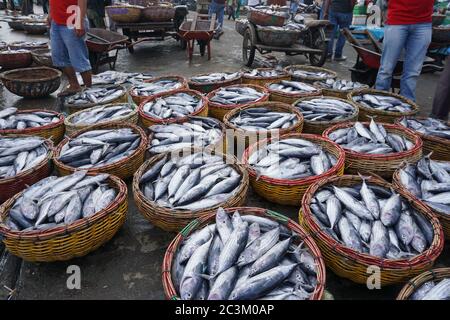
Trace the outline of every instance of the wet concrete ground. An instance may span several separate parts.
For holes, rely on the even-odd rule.
[[[0,297],[6,299],[10,295],[15,299],[165,299],[161,281],[161,264],[165,250],[174,235],[162,231],[154,227],[141,216],[134,205],[130,191],[128,216],[126,223],[113,239],[101,248],[85,257],[66,262],[52,263],[29,263],[12,256],[5,251],[0,260]],[[147,72],[157,75],[178,74],[186,77],[202,73],[220,71],[236,71],[242,67],[241,56],[241,45],[242,37],[234,31],[234,23],[226,21],[224,34],[219,41],[212,40],[212,58],[209,62],[206,57],[201,57],[198,52],[190,64],[187,59],[185,51],[181,50],[176,41],[170,39],[163,42],[140,44],[133,55],[125,51],[120,52],[116,70],[127,72]],[[337,299],[394,299],[402,286],[393,286],[370,291],[364,286],[356,285],[349,281],[338,277],[328,270],[326,290]],[[48,98],[36,100],[20,99],[0,87],[0,108],[14,106],[23,109],[38,107],[59,110],[59,104],[54,95]],[[438,74],[429,74],[421,77],[418,87],[418,101],[424,115],[428,114],[430,109]],[[249,206],[269,208],[297,220],[298,208],[273,205],[251,192],[246,203]],[[345,54],[350,58],[345,63],[327,63],[326,67],[337,71],[340,77],[350,78],[348,68],[354,64],[355,54],[346,46]],[[0,41],[43,39],[24,35],[22,32],[11,31],[6,23],[0,23]],[[66,285],[69,274],[65,272],[70,265],[78,265],[81,271],[81,290],[69,290]],[[450,246],[448,243],[437,263],[439,267],[450,266]],[[302,64],[307,61],[302,57],[287,57],[282,54],[275,54],[285,64],[293,63]],[[101,71],[107,70],[106,66]]]

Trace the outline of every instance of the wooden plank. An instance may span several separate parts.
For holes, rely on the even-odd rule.
[[[194,12],[194,16],[191,24],[190,31],[194,31],[196,28],[197,21],[198,15],[198,13],[196,12]]]
[[[209,29],[210,31],[214,30],[215,23],[216,19],[216,15],[215,13],[213,14],[212,15]]]

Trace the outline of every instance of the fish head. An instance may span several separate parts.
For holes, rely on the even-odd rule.
[[[190,300],[194,299],[194,293],[196,285],[196,283],[195,279],[191,278],[186,278],[181,285],[180,291],[180,295],[182,300]]]

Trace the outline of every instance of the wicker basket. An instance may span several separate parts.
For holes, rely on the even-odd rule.
[[[24,21],[20,19],[16,19],[18,20],[12,20],[8,21],[8,24],[11,29],[17,31],[24,31]]]
[[[5,179],[0,179],[0,203],[2,203],[16,194],[27,188],[27,186],[31,185],[50,175],[53,169],[52,163],[53,149],[53,144],[50,140],[46,140],[45,143],[49,151],[47,157],[39,164],[34,167],[20,173],[12,177]],[[10,137],[25,137],[15,135]]]
[[[209,116],[210,116],[219,120],[222,121],[227,113],[234,109],[246,106],[256,104],[254,103],[264,102],[268,101],[269,97],[269,93],[267,89],[261,86],[255,85],[243,84],[245,85],[233,85],[233,86],[248,87],[252,88],[265,94],[259,100],[252,102],[243,104],[229,105],[222,105],[222,104],[210,101],[210,100],[216,93],[220,88],[215,90],[211,92],[207,95],[208,100]]]
[[[248,20],[246,19],[237,19],[235,23],[235,29],[239,34],[243,36],[248,25]]]
[[[119,23],[134,23],[138,22],[141,18],[143,7],[138,6],[126,5],[115,5],[111,6],[107,6],[105,9],[108,15],[114,22]]]
[[[242,77],[242,82],[243,84],[247,84],[258,85],[264,87],[268,84],[270,84],[275,82],[279,82],[282,80],[291,80],[291,76],[287,73],[282,71],[279,75],[271,77],[251,76],[248,74],[244,73]],[[267,71],[274,70],[271,68],[257,68],[257,70],[262,71]]]
[[[287,93],[282,91],[271,89],[270,90],[270,85],[274,83],[270,83],[265,85],[265,86],[268,90],[270,94],[270,99],[271,101],[275,101],[282,102],[288,104],[292,104],[299,100],[299,99],[308,97],[319,96],[322,94],[322,90],[315,86],[313,86],[317,88],[317,91],[309,93]],[[276,84],[279,82],[273,82]]]
[[[173,6],[163,5],[152,5],[143,9],[142,14],[142,20],[150,22],[163,22],[170,21],[174,18],[175,14],[175,9]]]
[[[337,73],[331,70],[319,67],[310,66],[304,65],[293,65],[286,67],[284,70],[289,73],[294,81],[298,81],[312,84],[317,81],[321,81],[329,79],[333,79],[337,78]],[[319,77],[311,76],[305,76],[295,75],[294,72],[295,70],[299,70],[311,72],[324,72],[328,74],[330,75],[325,79]]]
[[[164,76],[155,78],[143,82],[148,83],[156,82],[162,80],[174,80],[179,82],[183,85],[181,87],[176,89],[165,92],[163,93],[171,93],[177,91],[181,89],[187,89],[188,87],[188,83],[185,77],[170,75],[168,76]],[[153,96],[139,96],[134,93],[134,87],[130,87],[129,94],[136,105],[139,105],[146,100],[152,97]]]
[[[189,87],[191,90],[195,90],[206,94],[219,88],[231,85],[241,84],[242,82],[242,75],[240,72],[237,77],[233,79],[229,79],[221,81],[211,82],[208,83],[204,82],[198,82],[190,80],[188,82]],[[198,76],[205,76],[209,74],[207,74],[202,74]]]
[[[322,298],[326,281],[326,271],[322,256],[319,249],[312,239],[297,223],[283,215],[273,211],[259,208],[242,207],[240,208],[234,208],[226,209],[226,212],[231,215],[237,209],[241,215],[254,215],[259,216],[273,220],[285,226],[298,236],[294,238],[296,243],[304,242],[314,258],[316,266],[317,280],[317,285],[309,300],[321,300]],[[176,300],[180,299],[172,281],[171,275],[172,263],[177,250],[180,246],[185,238],[186,238],[195,231],[213,222],[215,218],[215,212],[201,217],[187,225],[173,240],[166,251],[163,262],[162,269],[162,281],[166,298],[172,300]]]
[[[369,85],[362,85],[362,87],[358,89],[350,90],[339,90],[327,88],[323,87],[321,81],[316,81],[318,82],[314,82],[314,85],[319,88],[321,88],[323,95],[331,97],[334,97],[342,99],[347,100],[349,94],[354,92],[358,92],[365,89],[369,89]]]
[[[43,66],[49,67],[53,67],[53,64],[50,49],[36,49],[38,50],[33,50],[31,53],[33,61],[38,65]]]
[[[23,26],[25,32],[32,35],[43,35],[48,32],[48,27],[47,23],[41,23],[31,22],[27,22],[29,23],[24,23]]]
[[[431,154],[431,158],[435,160],[450,161],[450,140],[439,137],[428,135],[426,135],[416,131],[413,132],[422,139],[423,143],[423,154]],[[396,124],[400,125],[401,118],[396,120]],[[413,117],[419,119],[427,119],[424,117]],[[450,126],[450,121],[446,124]]]
[[[266,13],[266,12],[254,9],[250,9],[247,14],[247,18],[249,22],[253,23],[260,26],[276,26],[281,27],[284,25],[286,18],[282,16],[273,14]]]
[[[34,112],[43,112],[52,113],[60,119],[58,122],[48,124],[43,126],[32,128],[28,128],[20,130],[14,129],[0,130],[0,135],[14,135],[18,136],[27,135],[38,136],[43,138],[52,140],[56,144],[60,142],[63,138],[65,133],[65,123],[63,114],[54,111],[43,109],[32,109],[30,110],[18,110],[17,112],[18,114]]]
[[[398,99],[411,105],[413,110],[409,112],[393,112],[389,111],[377,110],[372,108],[368,108],[357,102],[355,102],[358,106],[360,111],[359,114],[359,121],[368,121],[368,117],[376,117],[377,122],[391,123],[395,123],[396,120],[401,118],[405,116],[413,116],[419,113],[420,109],[418,105],[412,101],[402,96],[397,94],[384,91],[368,89],[358,91],[349,93],[347,99],[352,101],[355,96],[366,94],[373,94],[394,97]]]
[[[181,123],[188,120],[189,116],[178,118],[164,119],[160,119],[152,117],[146,114],[143,109],[146,104],[151,102],[157,99],[167,97],[179,93],[184,93],[189,94],[196,97],[202,101],[202,107],[198,110],[189,115],[194,116],[206,117],[208,114],[208,101],[204,95],[197,91],[186,89],[181,89],[176,91],[172,91],[168,93],[164,93],[156,95],[142,102],[139,106],[138,110],[140,121],[143,126],[147,128],[153,125],[159,124]]]
[[[134,132],[139,134],[141,140],[139,146],[131,155],[126,158],[111,164],[89,169],[87,171],[94,174],[101,173],[106,173],[117,176],[122,179],[126,179],[132,176],[137,169],[141,166],[145,158],[145,152],[148,145],[148,140],[144,130],[137,126],[129,123],[107,123],[105,124],[100,124],[88,127],[82,130],[76,132],[68,138],[64,139],[55,149],[53,160],[59,174],[63,176],[71,174],[80,169],[71,167],[58,160],[62,147],[69,142],[70,139],[73,139],[83,133],[94,130],[109,129],[131,128]]]
[[[399,300],[409,300],[416,290],[420,288],[424,284],[429,281],[440,281],[446,278],[450,278],[450,268],[438,268],[436,269],[430,270],[423,273],[408,281],[408,282],[402,289],[396,299]]]
[[[48,41],[47,43],[32,43],[25,41],[16,41],[8,44],[9,48],[12,50],[18,50],[22,49],[23,50],[27,50],[31,51],[39,49],[49,49]]]
[[[251,184],[256,193],[267,200],[274,203],[285,205],[300,206],[302,197],[310,185],[323,178],[329,178],[338,175],[343,175],[344,171],[345,158],[345,154],[342,148],[333,142],[325,138],[316,135],[292,133],[280,137],[280,140],[291,138],[301,138],[313,142],[317,144],[337,158],[337,162],[335,166],[325,173],[318,176],[312,176],[307,178],[294,180],[280,179],[276,179],[264,176],[257,178],[257,174],[248,164],[248,160],[251,154],[261,146],[269,143],[271,139],[264,140],[249,147],[244,153],[242,157],[243,164],[247,165]]]
[[[38,230],[23,232],[25,231],[11,231],[4,223],[9,213],[9,210],[21,193],[16,195],[3,204],[0,208],[0,233],[2,234],[5,247],[13,254],[27,261],[38,262],[48,262],[69,260],[73,258],[83,256],[95,250],[108,241],[113,237],[124,223],[128,209],[127,190],[127,185],[117,177],[109,176],[108,184],[118,190],[118,194],[114,202],[104,209],[89,218],[85,218],[78,220],[71,224],[40,231]]]
[[[349,104],[354,108],[354,112],[346,118],[337,120],[327,121],[311,121],[305,119],[303,132],[306,133],[322,135],[324,131],[333,126],[339,124],[358,120],[359,107],[356,104],[350,101],[343,99],[335,97],[326,96],[322,96],[322,98],[329,99],[334,99]],[[296,106],[299,103],[303,101],[307,101],[320,97],[307,97],[298,100],[292,105]]]
[[[277,136],[279,136],[290,133],[301,133],[303,128],[304,119],[302,114],[290,105],[278,102],[263,102],[235,109],[226,114],[224,118],[224,123],[227,129],[233,129],[232,133],[228,130],[226,137],[227,141],[226,143],[227,147],[234,146],[234,156],[241,154],[238,150],[240,147],[243,151],[251,145],[264,139],[272,137],[272,132]],[[271,111],[291,113],[296,115],[298,122],[290,128],[265,131],[252,132],[241,129],[230,122],[230,120],[244,110],[251,109],[261,107],[270,109]]]
[[[315,193],[320,189],[327,185],[344,186],[350,186],[361,183],[362,179],[358,176],[344,176],[340,177],[334,177],[320,180],[309,188],[302,200],[302,209],[299,215],[300,223],[305,229],[314,239],[320,248],[327,265],[333,272],[339,276],[361,284],[366,284],[372,273],[368,272],[369,268],[374,266],[380,268],[381,286],[399,283],[403,282],[418,274],[431,268],[434,262],[442,251],[444,244],[443,232],[438,220],[422,203],[411,198],[400,189],[394,188],[394,190],[406,199],[414,209],[423,214],[432,224],[434,231],[434,237],[433,242],[429,248],[421,254],[409,260],[404,259],[400,260],[393,260],[383,259],[358,252],[349,248],[338,242],[321,229],[310,210],[310,204]],[[390,188],[390,184],[383,180],[375,177],[371,177],[367,180],[372,184]]]
[[[359,172],[369,172],[378,175],[383,178],[390,180],[393,174],[402,162],[417,162],[422,156],[422,140],[410,130],[397,125],[382,123],[388,133],[394,133],[402,136],[413,142],[414,146],[411,150],[389,154],[367,154],[359,153],[345,148],[345,172],[349,174],[356,174]],[[330,133],[339,129],[352,127],[355,123],[341,123],[343,124],[338,124],[324,131],[323,136],[327,138]],[[362,123],[367,127],[370,123]]]
[[[122,105],[122,103],[118,104],[111,104],[100,106],[93,107],[88,109],[82,110],[72,114],[67,117],[64,122],[65,124],[67,135],[70,136],[77,131],[84,129],[93,125],[80,124],[76,124],[72,123],[72,119],[78,115],[83,112],[94,110],[100,108],[108,107],[109,106]],[[99,123],[103,124],[116,123],[120,122],[134,124],[135,126],[138,122],[138,115],[137,106],[130,104],[130,105],[134,110],[129,115],[123,116],[113,120],[107,120]]]
[[[432,37],[432,41],[434,42],[441,43],[446,43],[450,42],[450,27],[447,26],[446,28],[433,27]]]
[[[278,30],[264,27],[258,27],[256,30],[258,38],[262,44],[269,46],[282,47],[289,47],[293,45],[299,38],[301,34],[301,31],[297,30],[282,29]]]
[[[11,54],[12,53],[1,52],[0,50],[0,67],[3,69],[14,69],[25,68],[29,67],[32,63],[33,62],[31,52],[23,52]]]
[[[144,173],[158,161],[162,159],[167,154],[160,154],[153,157],[144,163],[135,173],[133,181],[133,196],[139,212],[149,221],[154,225],[168,232],[178,232],[193,220],[198,218],[208,213],[215,212],[219,207],[228,208],[244,205],[246,199],[249,186],[249,181],[248,174],[243,166],[237,164],[237,159],[229,155],[220,154],[213,151],[211,154],[215,154],[223,156],[227,163],[232,165],[242,176],[242,180],[235,195],[225,202],[210,208],[196,211],[176,210],[158,206],[156,203],[145,198],[139,187],[139,180]],[[203,149],[196,148],[184,149],[191,154],[194,150],[199,151]]]

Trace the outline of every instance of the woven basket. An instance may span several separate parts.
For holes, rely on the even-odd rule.
[[[322,90],[322,94],[326,96],[334,97],[342,99],[347,100],[349,94],[354,92],[358,92],[365,89],[369,89],[369,86],[365,85],[362,87],[358,89],[350,90],[338,90],[334,89],[326,88],[322,86],[320,81],[316,81],[318,82],[314,82],[314,85]]]
[[[155,78],[143,82],[148,83],[156,82],[160,80],[174,80],[179,82],[183,85],[181,87],[176,89],[165,92],[164,93],[171,93],[177,91],[181,89],[187,89],[188,87],[188,83],[186,79],[186,78],[180,76],[172,75],[168,75],[170,76],[164,76]],[[132,99],[136,105],[139,105],[146,100],[147,100],[153,96],[139,96],[134,93],[134,87],[130,87],[129,94]]]
[[[416,290],[420,288],[424,284],[429,281],[440,281],[446,278],[450,278],[450,268],[438,268],[424,272],[410,280],[408,282],[402,289],[398,295],[396,299],[399,300],[409,300]]]
[[[53,64],[51,54],[51,50],[49,49],[38,49],[31,52],[32,58],[33,60],[37,65],[49,67],[53,67]]]
[[[441,213],[435,210],[426,204],[426,202],[422,201],[423,205],[427,207],[439,220],[442,226],[444,234],[446,239],[450,239],[450,215]],[[409,193],[407,194],[412,198],[416,199],[417,201],[421,201],[421,200],[414,196],[406,187],[402,185],[400,178],[400,169],[404,167],[408,163],[404,163],[394,172],[392,181],[393,185],[394,185],[400,189],[403,189],[405,193]]]
[[[235,29],[239,34],[243,36],[248,25],[248,20],[246,19],[236,19],[235,25]]]
[[[168,93],[164,93],[156,95],[144,101],[139,105],[138,110],[140,121],[143,126],[147,128],[153,125],[158,124],[165,124],[185,122],[189,119],[189,116],[178,118],[164,119],[160,119],[152,117],[146,114],[143,110],[145,104],[149,103],[159,98],[167,97],[179,93],[184,93],[189,94],[198,98],[202,101],[202,107],[198,110],[189,115],[194,116],[206,117],[208,114],[208,101],[204,95],[197,91],[186,89],[179,89],[181,90],[172,91]]]
[[[446,43],[450,42],[450,27],[441,28],[437,27],[433,27],[432,36],[432,38],[433,42],[442,43]]]
[[[328,99],[333,99],[341,101],[349,104],[354,107],[354,113],[346,118],[337,120],[327,121],[311,121],[305,119],[303,132],[306,133],[322,135],[325,130],[337,124],[355,121],[358,119],[359,108],[356,104],[350,101],[343,99],[335,97],[326,96],[322,96],[323,98]],[[297,100],[293,105],[295,106],[302,101],[306,101],[314,99],[319,97],[307,97]]]
[[[244,84],[242,85],[233,85],[233,86],[246,87],[250,87],[260,92],[264,93],[264,96],[258,100],[253,102],[243,104],[229,105],[223,105],[219,103],[213,102],[209,100],[213,97],[220,88],[215,90],[211,92],[207,95],[208,100],[209,116],[210,116],[219,120],[222,121],[227,113],[234,109],[246,106],[256,104],[254,103],[264,102],[268,101],[269,97],[269,93],[267,89],[261,86],[255,85]]]
[[[30,110],[18,110],[17,114],[27,113],[34,112],[43,112],[52,113],[60,119],[58,122],[47,124],[48,125],[32,128],[28,128],[20,130],[14,129],[0,130],[0,135],[13,135],[20,136],[27,135],[38,136],[46,139],[50,139],[56,144],[60,142],[63,138],[65,131],[65,123],[63,114],[54,111],[43,109],[32,109]]]
[[[240,84],[242,83],[242,75],[243,74],[239,73],[239,76],[233,79],[230,79],[222,81],[212,82],[208,83],[202,82],[197,82],[190,80],[188,82],[189,87],[191,90],[195,90],[200,92],[203,93],[208,93],[215,90],[226,86]],[[202,74],[198,76],[209,75],[207,74]]]
[[[269,86],[274,83],[270,83],[265,85],[265,86],[268,90],[270,94],[270,99],[271,101],[275,101],[282,102],[288,104],[292,104],[298,100],[302,98],[317,96],[323,94],[321,89],[314,85],[317,89],[317,91],[309,93],[288,93],[277,90],[270,89]],[[279,82],[273,82],[276,84]]]
[[[89,218],[85,218],[78,220],[71,224],[40,231],[38,230],[23,232],[25,231],[11,231],[4,223],[9,213],[9,210],[21,193],[16,195],[0,206],[0,233],[4,237],[3,241],[7,249],[13,254],[27,261],[36,262],[48,262],[69,260],[73,258],[83,256],[95,250],[112,238],[124,223],[128,209],[127,190],[127,185],[117,177],[109,176],[108,184],[118,190],[118,194],[114,202],[104,209]]]
[[[50,175],[53,169],[52,161],[53,151],[53,144],[51,140],[46,140],[45,143],[49,151],[47,157],[39,164],[34,167],[20,173],[12,177],[5,179],[0,179],[0,203],[2,203],[16,194],[27,188],[27,186],[31,185]],[[22,135],[11,135],[11,137],[27,137]]]
[[[425,135],[419,132],[413,130],[413,132],[421,138],[423,142],[423,154],[431,154],[431,158],[434,160],[450,161],[450,140],[439,137],[429,135]],[[401,118],[396,119],[396,124],[400,125]],[[424,117],[413,117],[419,119],[427,119]],[[450,126],[450,121],[446,124]]]
[[[153,5],[152,5],[143,9],[142,14],[142,18],[144,21],[155,22],[163,22],[170,21],[174,18],[175,14],[175,8],[171,6]]]
[[[13,50],[18,50],[20,49],[32,51],[38,49],[49,49],[49,45],[47,41],[47,43],[32,43],[25,41],[14,41],[16,42],[11,42],[7,45]]]
[[[48,28],[49,30],[47,23],[42,23],[31,22],[27,23],[24,23],[23,26],[25,32],[29,34],[36,35],[43,35],[48,32]]]
[[[232,165],[242,176],[242,180],[235,195],[225,202],[210,208],[196,211],[179,210],[175,210],[159,206],[155,203],[145,198],[139,187],[139,180],[144,173],[158,161],[162,159],[167,154],[159,154],[146,161],[135,173],[133,181],[133,196],[139,212],[149,221],[154,225],[168,232],[178,232],[184,228],[191,221],[209,213],[214,212],[220,207],[227,208],[244,205],[246,199],[249,186],[249,182],[248,173],[242,165],[237,164],[237,159],[229,155],[220,154],[213,151],[211,154],[215,154],[223,156],[227,163]],[[202,151],[202,149],[196,148],[190,148],[185,151]]]
[[[23,52],[11,54],[9,53],[2,53],[0,50],[0,67],[4,69],[14,69],[25,68],[29,67],[32,63],[33,62],[31,54],[31,52]]]
[[[322,298],[326,281],[326,271],[322,256],[319,249],[313,240],[297,223],[283,215],[270,210],[258,208],[244,207],[232,208],[224,210],[231,216],[236,209],[242,215],[254,215],[259,216],[273,220],[285,226],[298,236],[293,238],[296,243],[304,242],[314,258],[316,266],[317,278],[317,285],[309,300],[321,300]],[[172,263],[176,252],[184,240],[195,231],[213,222],[215,218],[215,213],[211,213],[193,221],[188,225],[176,236],[167,249],[164,258],[162,268],[162,281],[166,298],[172,300],[178,300],[180,299],[172,281],[171,275]]]
[[[268,84],[270,84],[275,82],[279,82],[282,80],[291,80],[291,76],[288,73],[284,72],[282,74],[275,76],[271,77],[251,76],[245,73],[242,76],[242,82],[243,84],[247,84],[258,85],[264,87]],[[271,68],[257,68],[257,70],[263,71],[267,71],[274,70]]]
[[[402,162],[417,162],[422,156],[422,140],[410,130],[397,125],[382,123],[388,133],[394,133],[402,136],[413,142],[414,146],[411,150],[386,155],[378,154],[377,155],[360,153],[344,148],[345,152],[345,172],[349,174],[356,174],[359,172],[369,172],[378,175],[383,178],[391,180],[392,176],[396,169],[400,166]],[[331,132],[344,128],[352,127],[355,123],[343,123],[334,126],[324,131],[323,136],[327,138]],[[370,123],[362,123],[367,127]]]
[[[133,154],[122,160],[110,164],[95,168],[88,169],[87,171],[94,174],[101,173],[106,173],[117,176],[122,179],[126,179],[132,176],[137,169],[141,166],[145,158],[145,152],[148,145],[148,141],[144,130],[137,126],[129,123],[108,123],[104,124],[100,124],[88,127],[75,133],[61,142],[55,149],[53,161],[59,174],[63,176],[71,174],[80,169],[71,167],[58,160],[62,147],[69,142],[70,139],[73,139],[83,133],[94,130],[109,129],[131,128],[134,132],[139,134],[141,139],[140,144]]]
[[[100,106],[93,107],[88,109],[82,110],[72,114],[67,117],[64,122],[66,129],[67,135],[70,136],[77,131],[87,128],[92,125],[80,124],[76,124],[72,123],[72,119],[81,113],[93,110],[100,108],[108,107],[109,106],[122,105],[122,103],[118,104],[111,104]],[[113,120],[107,120],[99,123],[103,124],[116,123],[120,122],[134,124],[135,126],[138,122],[138,115],[137,106],[130,104],[134,110],[129,115],[123,116]]]
[[[299,214],[300,224],[314,239],[320,248],[327,265],[333,272],[339,276],[361,284],[367,284],[367,282],[373,274],[368,272],[369,268],[374,266],[380,268],[380,282],[382,286],[404,282],[422,272],[430,269],[435,261],[442,251],[444,244],[443,232],[438,220],[427,207],[411,198],[401,189],[394,188],[394,190],[406,199],[413,208],[424,215],[432,224],[434,231],[434,237],[433,242],[429,248],[421,254],[411,259],[393,260],[383,259],[358,252],[347,247],[338,242],[321,229],[310,210],[310,204],[314,195],[318,190],[327,185],[344,186],[350,186],[361,183],[362,179],[358,176],[343,176],[323,179],[312,185],[307,191],[302,201],[302,209]],[[372,184],[389,188],[392,186],[382,179],[371,177],[367,180]]]
[[[272,138],[272,132],[275,137],[290,133],[301,133],[303,129],[303,124],[304,122],[303,115],[293,107],[287,104],[276,102],[263,102],[235,109],[226,114],[224,118],[224,123],[227,129],[232,129],[227,131],[226,140],[227,147],[234,146],[234,156],[240,154],[239,149],[243,151],[255,143],[267,138]],[[251,132],[240,128],[231,123],[230,121],[234,116],[238,115],[241,111],[261,107],[270,109],[272,111],[291,113],[296,115],[298,121],[295,125],[285,129],[279,129],[275,130]]]
[[[141,17],[142,13],[143,7],[138,6],[124,5],[115,5],[111,6],[104,7],[108,15],[114,22],[119,23],[134,23],[139,21]]]
[[[282,16],[273,14],[270,14],[263,11],[252,9],[250,9],[247,14],[247,17],[248,21],[257,25],[264,26],[276,26],[281,27],[284,25],[286,18]]]
[[[25,21],[17,19],[19,20],[12,20],[8,21],[8,24],[11,29],[17,31],[24,31],[24,22]]]
[[[293,65],[286,67],[284,70],[290,74],[292,78],[292,80],[297,81],[304,82],[312,84],[317,81],[320,81],[329,79],[333,79],[337,78],[337,73],[331,70],[319,67],[316,67],[304,65]],[[330,76],[325,79],[313,76],[306,76],[306,77],[298,75],[294,75],[294,70],[298,70],[314,72],[324,72],[330,74],[328,75]]]
[[[355,102],[358,106],[360,111],[359,114],[359,121],[368,121],[368,117],[376,117],[377,122],[391,123],[395,123],[397,119],[399,119],[405,116],[413,116],[419,113],[420,109],[418,105],[412,101],[402,96],[397,94],[379,90],[367,89],[358,91],[349,93],[347,99],[353,102],[353,98],[358,95],[369,94],[373,94],[394,97],[398,99],[411,105],[413,110],[409,112],[395,112],[379,110],[368,108],[357,102]]]
[[[243,164],[247,165],[251,184],[256,193],[267,200],[274,203],[285,205],[300,206],[302,197],[310,185],[323,178],[329,178],[338,175],[343,175],[344,171],[345,158],[345,154],[342,148],[328,139],[316,135],[292,133],[281,136],[280,140],[291,138],[301,138],[313,142],[317,144],[337,158],[337,164],[327,172],[318,176],[312,176],[307,178],[294,180],[280,179],[276,179],[262,176],[257,179],[257,174],[248,163],[249,156],[260,146],[270,143],[271,139],[264,140],[249,147],[244,153],[242,157]]]

